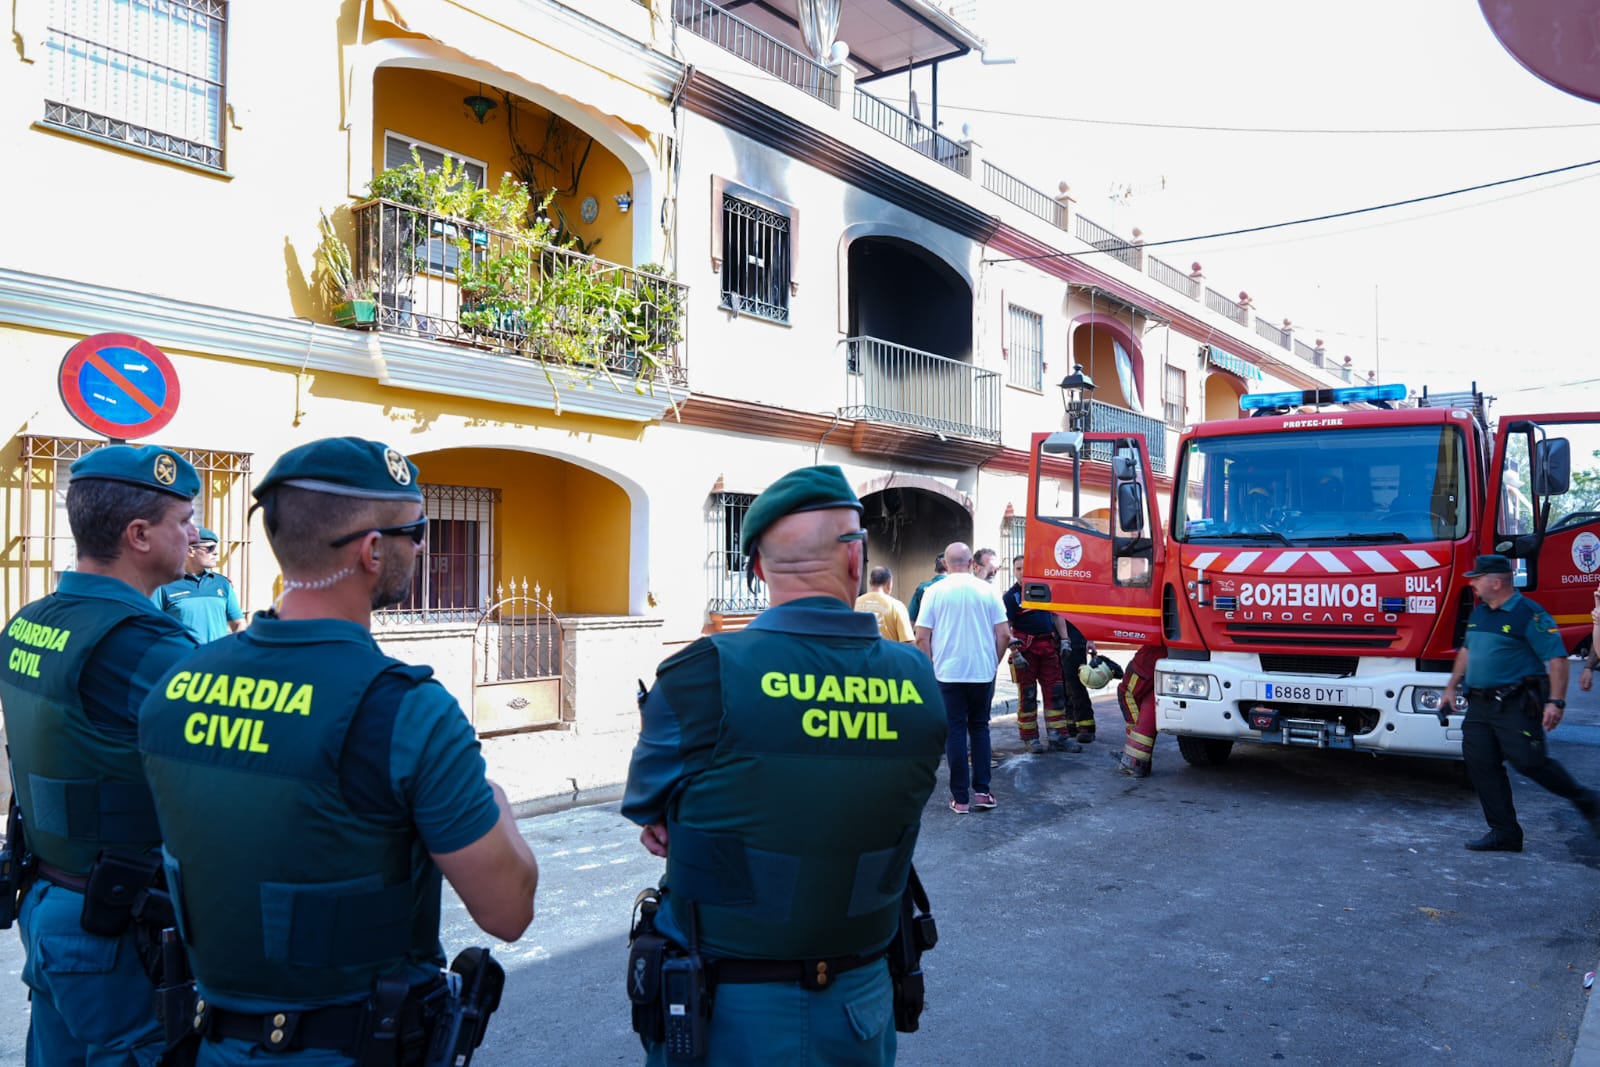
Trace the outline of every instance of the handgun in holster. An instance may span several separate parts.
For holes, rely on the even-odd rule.
[[[893,1004],[896,1030],[900,1032],[916,1032],[925,1002],[925,985],[921,962],[922,954],[936,946],[938,939],[937,928],[926,892],[913,866],[909,870],[906,888],[902,896],[898,929],[888,948],[887,960],[893,985]]]
[[[466,1067],[471,1061],[473,1052],[483,1041],[490,1017],[500,1004],[505,978],[503,967],[492,956],[488,948],[472,947],[461,951],[452,963],[447,978],[451,992],[434,1023],[428,1053],[422,1067]]]
[[[712,995],[704,963],[698,952],[697,908],[689,907],[689,946],[688,953],[656,930],[655,919],[661,904],[659,891],[650,887],[636,897],[628,966],[627,990],[632,1009],[633,1026],[646,1050],[661,1045],[668,1061],[700,1059],[705,1054]]]
[[[0,930],[9,929],[15,922],[22,898],[30,887],[35,871],[34,858],[27,849],[21,812],[14,791],[9,800],[4,844],[0,848]]]

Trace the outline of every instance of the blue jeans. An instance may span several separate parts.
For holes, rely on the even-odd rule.
[[[948,732],[946,749],[952,797],[959,803],[970,803],[969,789],[986,793],[990,791],[991,760],[991,745],[989,725],[994,683],[990,681],[980,683],[940,682],[939,686],[946,709]]]

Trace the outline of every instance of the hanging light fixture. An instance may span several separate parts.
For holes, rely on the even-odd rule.
[[[480,124],[484,123],[489,112],[497,107],[496,101],[482,94],[482,85],[480,81],[478,93],[465,97],[462,102],[474,115]]]

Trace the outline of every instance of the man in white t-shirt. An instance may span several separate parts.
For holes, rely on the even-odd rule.
[[[1008,648],[1011,634],[1001,594],[975,573],[971,547],[957,541],[945,550],[949,577],[928,589],[915,622],[916,643],[931,659],[945,705],[948,726],[947,753],[950,774],[951,810],[957,814],[997,807],[990,787],[991,755],[989,720],[997,668]]]

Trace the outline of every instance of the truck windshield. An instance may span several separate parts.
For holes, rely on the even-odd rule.
[[[1454,426],[1423,425],[1398,427],[1355,427],[1194,438],[1187,443],[1177,481],[1174,537],[1181,541],[1258,541],[1265,544],[1380,544],[1456,540],[1466,535],[1469,521],[1465,443]]]

